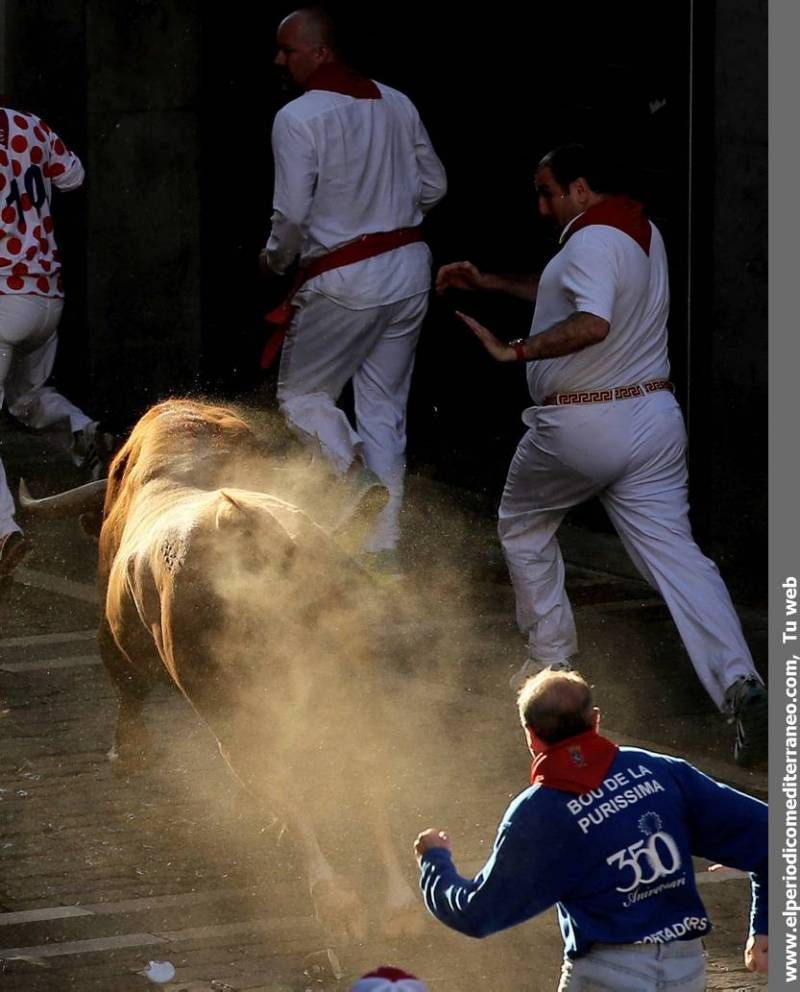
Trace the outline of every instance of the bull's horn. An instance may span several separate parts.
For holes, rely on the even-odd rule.
[[[67,491],[39,499],[33,499],[23,478],[19,480],[19,504],[24,511],[33,515],[49,516],[55,518],[68,518],[100,508],[104,500],[108,479],[97,480]]]

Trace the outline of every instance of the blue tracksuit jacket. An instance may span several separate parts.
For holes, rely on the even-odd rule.
[[[422,857],[420,884],[427,907],[441,922],[469,936],[482,937],[529,919],[556,904],[567,957],[578,958],[595,943],[658,943],[703,936],[712,928],[695,885],[692,855],[707,858],[752,873],[751,933],[767,934],[767,804],[714,781],[683,760],[625,746],[619,750],[602,784],[591,792],[579,795],[539,785],[530,787],[513,800],[501,821],[491,857],[472,881],[458,875],[448,850],[434,847]]]

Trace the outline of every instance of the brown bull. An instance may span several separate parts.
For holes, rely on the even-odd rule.
[[[340,807],[357,783],[385,781],[372,746],[364,748],[365,720],[379,723],[380,693],[373,648],[375,624],[371,580],[323,529],[293,505],[251,487],[253,478],[264,473],[264,458],[248,425],[229,410],[185,400],[170,400],[154,407],[143,416],[110,466],[99,546],[99,582],[106,609],[99,635],[100,654],[119,691],[119,711],[112,756],[117,772],[147,763],[149,746],[142,715],[143,698],[165,671],[215,735],[226,763],[254,798],[290,825],[299,840],[317,915],[335,936],[365,936],[365,912],[353,889],[336,874],[320,848],[314,826],[333,775]],[[418,930],[417,902],[401,870],[385,817],[385,797],[373,795],[369,804],[377,849],[386,868],[388,888],[385,927],[391,934]],[[336,770],[324,765],[332,755],[340,762]]]

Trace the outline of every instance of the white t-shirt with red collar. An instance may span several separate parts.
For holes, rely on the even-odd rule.
[[[54,236],[54,225],[50,210],[52,186],[68,192],[82,184],[84,172],[81,162],[52,129],[37,116],[7,108],[0,108],[0,294],[29,294],[55,298],[63,297],[60,257]]]
[[[531,337],[544,331],[578,311],[588,312],[609,322],[609,333],[603,341],[566,356],[529,362],[527,368],[529,390],[535,404],[554,392],[573,392],[626,386],[669,377],[667,334],[669,295],[667,260],[663,240],[657,228],[650,222],[651,236],[649,256],[631,235],[615,227],[602,224],[592,224],[574,232],[545,268],[540,279],[531,331]],[[563,243],[569,232],[569,224],[560,237]]]

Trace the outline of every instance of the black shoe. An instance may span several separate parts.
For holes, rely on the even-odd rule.
[[[736,730],[734,749],[734,758],[737,764],[743,767],[750,767],[767,759],[768,747],[768,697],[763,684],[753,675],[738,678],[726,691],[725,702]]]
[[[10,575],[23,560],[31,550],[30,541],[19,531],[15,531],[0,537],[0,578]]]

